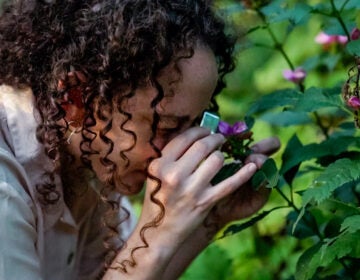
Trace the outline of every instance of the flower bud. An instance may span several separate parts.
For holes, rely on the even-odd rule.
[[[302,68],[298,68],[294,70],[292,70],[288,69],[283,71],[283,76],[285,79],[294,83],[297,84],[301,83],[305,78],[306,76],[306,72]]]
[[[350,106],[352,108],[357,110],[360,109],[360,100],[359,98],[355,96],[351,96],[347,101],[348,106]]]

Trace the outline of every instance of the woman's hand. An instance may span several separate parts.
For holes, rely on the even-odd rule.
[[[250,216],[259,210],[266,202],[269,196],[270,190],[264,187],[255,190],[250,184],[244,184],[235,191],[235,192],[229,195],[216,204],[214,208],[211,211],[207,219],[207,223],[212,224],[216,224],[218,229],[224,226],[228,223],[232,221],[241,219]],[[245,163],[254,162],[259,169],[261,167],[268,157],[279,149],[280,143],[278,139],[273,137],[261,141],[252,146],[253,153],[246,159]]]
[[[159,206],[153,201],[157,201],[164,206],[164,215],[159,227],[155,231],[164,231],[169,236],[173,235],[177,242],[181,242],[195,229],[201,225],[208,214],[215,204],[235,191],[251,178],[257,169],[255,164],[250,161],[234,175],[212,187],[210,182],[213,177],[223,166],[224,160],[222,153],[217,149],[225,140],[221,134],[210,134],[208,130],[199,127],[195,127],[186,131],[169,142],[162,151],[162,156],[152,161],[149,167],[149,173],[155,178],[161,180],[148,179],[146,192],[141,219],[149,221],[153,220],[160,211]]]

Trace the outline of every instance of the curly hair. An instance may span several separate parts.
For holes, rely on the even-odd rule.
[[[122,110],[122,103],[133,95],[137,88],[150,82],[156,86],[158,94],[151,104],[154,108],[161,101],[164,94],[157,80],[159,72],[172,61],[176,61],[183,57],[191,57],[196,46],[199,42],[212,50],[217,60],[219,79],[211,101],[210,109],[214,111],[219,110],[214,97],[225,87],[224,76],[234,68],[233,52],[235,39],[224,32],[224,22],[213,10],[210,1],[203,0],[39,0],[5,0],[1,8],[0,27],[0,84],[6,84],[16,87],[30,87],[33,92],[38,110],[42,120],[37,129],[37,138],[43,145],[48,156],[55,161],[62,158],[61,147],[64,143],[69,123],[65,119],[66,114],[60,102],[72,91],[80,92],[85,112],[81,133],[83,139],[80,145],[82,163],[91,169],[90,155],[98,152],[91,148],[92,141],[98,136],[108,147],[107,155],[101,159],[101,163],[115,171],[116,164],[106,157],[113,151],[114,144],[106,135],[113,127],[111,113],[116,111],[127,117],[120,127],[133,138],[133,145],[126,150],[121,151],[120,157],[128,161],[126,153],[135,146],[137,140],[135,132],[126,130],[124,126],[131,118],[131,114]],[[157,179],[158,187],[151,196],[153,202],[159,205],[161,211],[158,217],[143,228],[140,235],[145,247],[148,246],[144,234],[147,228],[157,226],[163,217],[165,210],[161,202],[156,199],[156,194],[161,186],[161,181]],[[59,198],[51,193],[56,191],[48,182],[46,186],[38,186],[38,191],[47,203],[53,203]],[[96,125],[96,119],[100,119],[106,123],[99,135],[92,131],[92,127]],[[102,192],[104,198],[115,186],[111,178]],[[135,248],[131,254],[132,260],[123,263],[122,269],[126,271],[126,264],[135,265],[133,254],[139,248]],[[155,135],[158,117],[154,109],[153,135]],[[161,153],[152,142],[153,137],[150,142],[159,157]],[[62,119],[66,123],[65,127],[59,124]],[[114,210],[119,207],[112,203]]]

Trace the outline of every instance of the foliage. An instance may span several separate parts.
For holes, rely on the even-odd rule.
[[[218,1],[219,12],[232,19],[237,32],[244,35],[238,43],[239,65],[228,81],[228,89],[219,100],[223,118],[232,122],[241,118],[256,120],[252,130],[255,140],[274,134],[279,136],[283,147],[262,169],[253,180],[254,185],[266,181],[273,190],[270,200],[264,209],[246,221],[239,221],[227,226],[219,235],[216,241],[198,258],[181,279],[293,279],[299,280],[316,279],[360,279],[360,207],[360,148],[358,115],[360,109],[359,90],[360,52],[360,0],[308,0],[302,1],[258,0],[229,1]],[[211,278],[212,268],[216,277]]]

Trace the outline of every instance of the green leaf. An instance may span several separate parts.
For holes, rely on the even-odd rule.
[[[297,263],[295,277],[296,280],[306,280],[311,279],[311,278],[315,272],[317,267],[310,266],[314,256],[319,250],[321,248],[321,244],[319,243],[315,245],[306,250],[300,257]]]
[[[288,234],[294,236],[299,239],[301,239],[316,235],[316,232],[314,231],[318,226],[315,219],[314,218],[311,213],[307,211],[303,213],[299,213],[295,211],[293,211],[288,214],[287,219],[287,226],[286,226]],[[295,225],[296,222],[296,227]]]
[[[314,255],[314,259],[319,261],[316,265],[325,267],[329,265],[333,260],[340,259],[346,256],[356,256],[360,250],[360,243],[358,242],[360,237],[360,232],[356,232],[354,233],[350,233],[342,234],[333,238],[326,239],[320,250]]]
[[[325,89],[321,88],[311,87],[305,91],[305,92],[298,101],[294,108],[294,111],[298,111],[313,112],[321,108],[328,107],[343,107],[343,102],[340,97],[341,90],[342,89],[338,87],[330,89]]]
[[[262,166],[254,175],[251,180],[251,184],[255,190],[261,187],[273,188],[278,185],[279,177],[279,173],[274,160],[272,158],[268,158]]]
[[[350,233],[353,233],[360,230],[360,215],[352,215],[354,216],[347,217],[343,222],[341,226],[340,231],[346,231]]]
[[[281,126],[285,126],[298,125],[312,123],[312,120],[307,113],[301,112],[285,111],[281,111],[283,112],[276,112],[278,113],[271,112],[265,113],[259,118],[273,125]]]
[[[338,188],[346,183],[354,181],[359,180],[360,176],[360,160],[353,161],[345,158],[346,159],[341,159],[332,164],[328,166],[322,174],[315,180],[313,182],[309,189],[304,192],[302,196],[304,206],[313,201],[318,204],[322,202],[331,196],[334,190]]]
[[[264,211],[247,221],[243,223],[237,224],[233,224],[229,226],[224,230],[223,235],[218,238],[219,239],[221,239],[239,232],[243,230],[252,226],[272,212],[274,210],[267,210],[269,211]]]
[[[322,142],[318,144],[309,144],[291,151],[287,155],[286,161],[284,161],[282,166],[280,170],[280,174],[283,174],[289,170],[293,167],[307,160],[314,159],[328,155],[337,155],[346,150],[352,145],[359,145],[359,141],[357,138],[350,136],[342,136],[337,138],[331,138]]]
[[[289,21],[294,24],[298,24],[310,16],[311,7],[307,5],[304,3],[299,3],[291,7],[287,6],[286,8],[285,3],[286,2],[280,1],[274,5],[270,5],[262,9],[262,10],[267,16],[267,22],[270,23],[274,23],[278,22]]]
[[[211,181],[211,185],[215,185],[219,183],[225,179],[231,176],[237,172],[243,165],[241,163],[237,162],[233,162],[223,166],[220,170]]]
[[[325,267],[329,265],[334,261],[342,258],[347,256],[354,257],[358,258],[360,251],[360,242],[357,241],[360,239],[360,232],[356,232],[354,233],[348,233],[340,235],[330,239],[326,239],[323,243],[319,243],[305,251],[298,261],[297,266],[295,277],[296,280],[305,280],[312,279],[313,274],[314,275],[318,268]]]
[[[283,176],[286,181],[290,186],[292,184],[291,183],[295,177],[298,171],[300,164],[300,163],[297,164],[293,166],[284,172],[283,169],[284,169],[284,165],[293,158],[294,158],[293,154],[299,149],[301,149],[303,146],[299,139],[298,138],[295,133],[295,135],[288,141],[288,143],[282,156],[282,159],[283,165],[281,169],[283,173]]]
[[[355,215],[360,215],[360,208],[354,206],[335,199],[326,199],[321,205],[321,209],[322,211],[326,211],[334,214],[340,217],[345,217]]]
[[[263,96],[254,103],[252,105],[248,111],[248,115],[250,115],[263,112],[263,111],[284,106],[287,105],[291,105],[289,106],[296,104],[298,100],[301,96],[302,95],[299,91],[292,89],[286,89],[282,90],[279,90]]]
[[[346,46],[347,51],[352,55],[355,56],[360,56],[360,40],[356,40],[354,41],[350,41]]]

